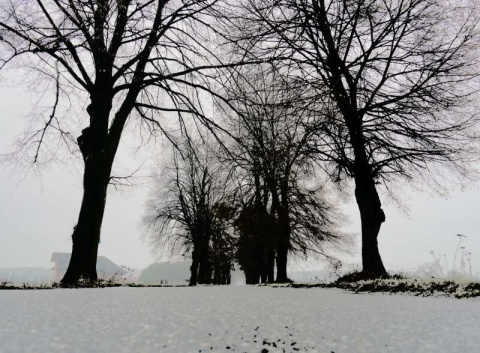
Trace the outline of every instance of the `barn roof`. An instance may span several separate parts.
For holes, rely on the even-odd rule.
[[[103,256],[97,256],[97,264],[96,266],[97,272],[101,272],[107,274],[117,274],[121,275],[126,274],[126,271],[107,258]],[[52,255],[51,261],[56,263],[56,268],[59,270],[67,270],[70,261],[71,253],[66,253],[54,252]]]

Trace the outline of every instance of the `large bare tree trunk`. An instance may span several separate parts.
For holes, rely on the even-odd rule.
[[[109,139],[108,130],[108,120],[111,108],[111,98],[109,101],[109,85],[98,83],[99,87],[103,87],[103,92],[97,90],[96,98],[92,98],[92,104],[86,109],[90,116],[90,126],[84,129],[77,140],[79,148],[82,154],[84,163],[84,171],[83,186],[84,192],[78,221],[72,236],[72,254],[67,271],[61,282],[62,286],[76,285],[81,278],[89,282],[93,282],[97,280],[96,266],[99,242],[107,195],[107,191],[114,159],[121,135]]]
[[[85,161],[84,182],[84,193],[78,220],[72,236],[73,245],[71,259],[66,273],[60,284],[64,286],[76,285],[81,278],[87,281],[92,282],[97,280],[96,265],[99,240],[106,201],[108,182],[109,184],[110,172],[113,160],[102,155],[103,151],[96,155],[91,153]]]
[[[373,276],[381,276],[387,274],[380,255],[377,241],[381,225],[385,220],[385,216],[374,181],[367,169],[367,171],[356,171],[355,182],[356,186],[355,191],[356,200],[359,208],[361,218],[362,238],[362,255],[363,271],[366,275]]]

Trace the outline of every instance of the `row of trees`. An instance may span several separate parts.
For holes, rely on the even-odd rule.
[[[339,230],[335,228],[338,216],[325,197],[325,190],[321,187],[314,154],[307,149],[311,129],[306,127],[308,122],[300,112],[304,103],[300,102],[297,92],[277,75],[267,75],[264,71],[242,77],[238,75],[231,81],[230,104],[236,109],[227,111],[224,105],[219,106],[226,124],[230,126],[230,139],[223,139],[217,148],[187,139],[180,149],[184,154],[174,154],[174,169],[168,166],[160,182],[161,190],[151,202],[146,223],[152,226],[150,239],[156,246],[165,247],[165,241],[179,245],[177,250],[192,256],[192,271],[190,284],[197,283],[197,263],[201,263],[198,274],[203,273],[201,264],[223,263],[229,269],[235,260],[245,272],[247,283],[288,282],[287,271],[288,253],[315,254],[325,255],[325,245],[339,245],[349,240],[339,236]],[[198,283],[219,283],[210,276],[201,277]],[[204,245],[196,244],[196,238],[204,239]],[[197,233],[205,234],[198,238]],[[204,156],[206,150],[209,157]]]
[[[0,67],[3,71],[16,64],[30,67],[56,82],[51,116],[39,120],[37,128],[24,141],[34,152],[33,161],[40,159],[47,140],[58,138],[69,143],[68,123],[73,117],[59,113],[63,101],[76,92],[81,100],[87,100],[83,121],[86,125],[76,141],[84,163],[84,196],[74,233],[71,262],[62,284],[73,285],[81,278],[96,280],[95,266],[108,186],[119,143],[129,120],[138,122],[133,133],[164,133],[176,146],[180,147],[164,122],[168,116],[177,116],[180,131],[187,134],[187,115],[213,133],[223,149],[222,161],[227,161],[235,178],[245,181],[235,188],[243,203],[241,209],[209,198],[207,191],[218,182],[207,165],[199,166],[177,163],[176,193],[183,202],[173,219],[182,224],[190,238],[183,243],[192,251],[192,282],[228,281],[227,260],[217,254],[233,251],[232,245],[214,239],[227,239],[223,219],[234,219],[243,237],[238,253],[249,259],[253,244],[258,244],[258,265],[251,278],[272,281],[273,257],[277,266],[277,281],[288,281],[286,273],[287,255],[290,250],[318,249],[324,239],[334,239],[323,210],[328,209],[315,194],[301,187],[317,170],[334,182],[352,179],[361,218],[363,271],[371,276],[386,274],[378,249],[378,235],[385,218],[378,188],[394,180],[409,179],[428,170],[432,162],[461,167],[475,141],[476,117],[468,112],[477,82],[477,19],[451,4],[438,0],[110,0],[15,0],[0,5]],[[206,112],[201,103],[209,94],[216,102],[217,118]],[[192,143],[179,154],[184,162],[197,153]],[[183,184],[190,172],[195,180],[195,195]],[[197,207],[197,214],[188,216],[187,198]],[[267,225],[263,234],[259,239],[257,224]]]
[[[235,9],[243,13],[238,35],[232,37],[243,56],[256,58],[273,56],[288,58],[275,65],[277,70],[288,71],[291,80],[304,87],[309,94],[316,97],[316,102],[310,105],[314,111],[310,114],[324,118],[317,121],[315,137],[311,145],[323,162],[331,177],[336,179],[351,178],[355,185],[355,196],[360,212],[362,228],[362,253],[363,271],[375,275],[386,274],[378,249],[377,240],[381,225],[386,219],[378,192],[378,185],[400,178],[409,178],[428,169],[428,162],[459,162],[472,138],[472,125],[476,123],[476,116],[462,114],[461,110],[468,106],[473,82],[478,74],[475,52],[472,47],[477,37],[476,19],[461,16],[464,20],[456,27],[440,1],[345,1],[341,0],[283,1],[262,1],[250,0]]]

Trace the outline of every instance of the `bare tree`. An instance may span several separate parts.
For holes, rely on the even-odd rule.
[[[190,255],[192,259],[190,285],[205,284],[226,284],[230,282],[230,271],[232,266],[234,242],[229,233],[229,225],[234,209],[226,203],[227,194],[225,178],[220,167],[213,162],[211,157],[197,144],[188,139],[185,143],[180,146],[180,152],[174,151],[173,167],[165,167],[160,181],[161,185],[156,185],[163,192],[155,192],[149,205],[145,222],[150,228],[150,240],[154,247],[164,247],[166,243],[172,245],[172,251],[177,247],[185,255]]]
[[[83,198],[78,221],[72,236],[73,246],[71,261],[62,282],[65,286],[76,284],[80,278],[95,280],[98,245],[112,166],[124,128],[130,116],[140,118],[141,125],[148,128],[149,132],[164,131],[161,117],[174,112],[182,124],[182,114],[194,114],[201,119],[205,118],[201,110],[194,107],[201,95],[193,91],[206,87],[205,78],[194,74],[223,66],[209,48],[211,25],[206,22],[207,12],[216,4],[215,0],[13,0],[0,5],[1,50],[0,69],[7,69],[10,64],[24,65],[23,58],[31,60],[31,66],[56,82],[56,97],[50,118],[28,140],[36,150],[36,161],[49,131],[59,128],[57,107],[62,99],[68,99],[61,89],[67,87],[88,96],[88,125],[77,139],[84,163]]]
[[[317,102],[311,105],[311,114],[325,117],[315,121],[319,137],[312,146],[335,180],[351,177],[355,184],[355,195],[361,216],[363,272],[368,275],[384,275],[386,271],[378,250],[378,235],[385,218],[377,187],[397,177],[410,179],[416,172],[425,173],[431,162],[446,162],[452,165],[461,164],[469,150],[475,118],[465,112],[471,99],[477,73],[477,20],[469,16],[454,18],[459,13],[452,4],[448,9],[443,2],[432,0],[248,0],[238,5],[243,35],[231,39],[237,46],[237,51],[253,57],[277,56],[287,58],[280,67],[295,73],[296,79],[317,94]]]
[[[245,275],[246,280],[246,284],[271,283],[275,282],[274,272],[275,270],[275,254],[276,222],[275,216],[266,210],[267,206],[259,202],[255,197],[242,204],[235,219],[234,225],[238,235],[236,246],[236,260]]]
[[[340,241],[329,219],[334,213],[320,194],[302,187],[302,181],[310,177],[313,157],[309,144],[316,130],[309,127],[317,124],[310,120],[315,118],[308,114],[312,98],[303,85],[299,85],[289,79],[288,72],[279,73],[269,65],[255,70],[250,68],[248,72],[237,71],[224,85],[227,92],[226,99],[233,110],[231,117],[236,135],[237,146],[232,148],[232,163],[244,170],[251,181],[247,183],[251,188],[250,198],[246,201],[237,223],[246,238],[245,249],[249,252],[249,243],[256,245],[254,259],[259,263],[251,268],[259,268],[261,277],[271,281],[273,276],[273,258],[276,257],[277,273],[276,282],[288,282],[287,271],[288,253],[313,251],[320,252],[325,243]],[[259,274],[252,274],[252,281],[257,283]]]

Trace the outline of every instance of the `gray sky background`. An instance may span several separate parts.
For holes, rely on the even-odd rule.
[[[0,164],[0,267],[28,267],[32,266],[51,267],[50,258],[54,251],[71,252],[71,234],[77,219],[82,195],[82,176],[81,164],[76,165],[68,161],[49,165],[39,174],[28,168],[18,168],[13,171],[4,164]],[[448,265],[451,269],[458,240],[455,234],[460,233],[467,236],[463,244],[471,254],[471,262],[474,273],[480,274],[480,188],[478,184],[467,185],[465,191],[455,190],[446,197],[394,185],[394,189],[398,191],[404,207],[398,207],[394,202],[383,200],[387,219],[381,230],[379,241],[381,254],[388,269],[398,271],[415,269],[419,265],[433,260],[430,251],[446,256]],[[143,231],[141,223],[149,187],[149,185],[116,191],[110,186],[99,253],[108,257],[119,265],[142,268],[147,266],[155,260],[147,246],[141,239]],[[25,116],[32,111],[31,97],[27,94],[25,86],[4,87],[5,81],[0,79],[0,155],[11,151],[16,138],[21,135],[27,125]],[[354,198],[347,202],[343,202],[341,206],[352,222],[345,229],[356,233],[355,255],[346,261],[352,262],[359,261],[360,227],[359,217]],[[122,148],[119,162],[128,165],[140,165],[147,157],[141,152],[136,154],[134,148]],[[150,172],[146,166],[142,171],[144,175]],[[460,268],[458,257],[456,267]],[[75,137],[80,133],[76,130]]]

